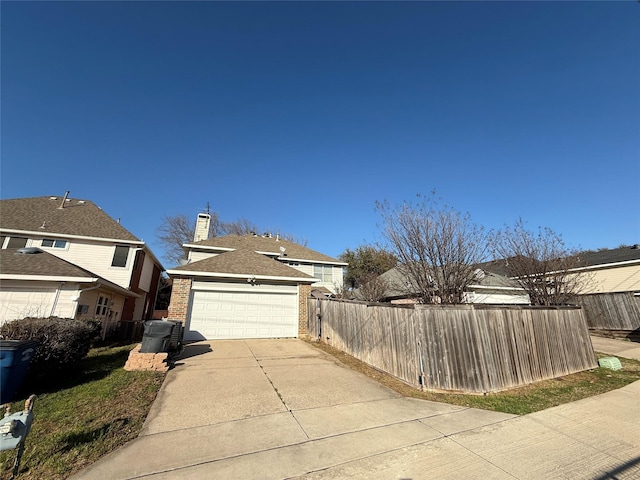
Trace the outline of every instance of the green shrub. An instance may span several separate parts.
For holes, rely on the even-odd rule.
[[[30,363],[30,374],[39,376],[61,370],[74,364],[86,356],[96,335],[100,333],[100,326],[93,323],[71,319],[51,317],[47,318],[27,318],[8,322],[0,326],[0,338],[14,340],[30,340],[37,341],[39,345]]]

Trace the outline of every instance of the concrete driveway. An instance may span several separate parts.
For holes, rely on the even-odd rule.
[[[640,382],[614,392],[521,417],[406,398],[347,368],[301,340],[209,341],[189,345],[174,369],[170,371],[139,437],[72,478],[77,479],[283,479],[287,478],[436,479],[480,478],[487,479],[640,478]]]

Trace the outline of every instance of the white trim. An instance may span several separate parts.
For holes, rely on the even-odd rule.
[[[98,278],[86,277],[74,277],[54,276],[32,275],[8,274],[0,274],[0,280],[11,280],[34,281],[42,281],[63,282],[86,283],[94,283],[98,281]]]
[[[583,267],[569,268],[571,269],[551,271],[544,273],[534,273],[529,275],[521,276],[515,276],[509,278],[515,279],[526,278],[540,276],[545,276],[552,275],[560,273],[564,273],[564,274],[581,271],[591,271],[617,267],[624,266],[628,266],[640,263],[640,259],[632,260],[612,263],[604,264],[600,264]]]
[[[192,244],[193,243],[186,243],[182,245],[184,248],[188,248],[198,250],[219,250],[227,252],[236,250],[235,248],[221,247],[208,246]]]
[[[328,264],[338,266],[348,266],[348,263],[325,260],[316,260],[308,258],[303,259],[301,258],[295,258],[286,256],[282,256],[282,252],[255,251],[253,252],[267,256],[275,256],[277,260],[284,261],[293,261],[311,264],[315,263]],[[203,250],[207,251],[212,250],[227,252],[238,250],[237,248],[206,246],[196,245],[189,243],[183,245],[184,248],[188,248],[192,250]]]
[[[96,283],[96,288],[101,288],[115,292],[123,296],[127,296],[139,299],[140,295],[132,291],[111,282],[107,283],[108,281],[92,277],[72,277],[50,276],[27,275],[11,274],[0,274],[0,280],[28,281],[49,282],[80,283]]]
[[[490,290],[499,290],[516,291],[525,292],[525,290],[519,287],[508,287],[492,286],[488,286],[472,284],[465,288],[469,288],[485,289]]]
[[[586,270],[594,270],[622,266],[626,266],[635,264],[640,263],[640,259],[635,259],[637,260],[633,260],[611,263],[605,264],[601,264],[593,265],[585,267],[580,267],[568,269],[567,272]],[[555,271],[550,273],[556,273]]]
[[[127,243],[133,245],[145,246],[145,242],[143,241],[116,239],[100,237],[93,237],[60,233],[47,232],[46,230],[40,231],[30,231],[7,229],[1,228],[0,232],[13,233],[24,235],[31,235],[37,238],[47,238],[51,237],[58,238],[63,238],[87,240],[91,240],[109,243]]]
[[[301,262],[309,264],[321,264],[337,266],[348,266],[348,263],[331,261],[323,260],[319,260],[299,259],[291,257],[285,256],[281,256],[276,259],[283,261],[288,261]]]
[[[211,272],[185,271],[181,270],[168,270],[165,272],[169,275],[184,276],[202,277],[225,278],[232,278],[243,279],[254,278],[257,280],[266,280],[289,281],[308,283],[315,283],[319,280],[315,278],[287,277],[262,275],[242,274],[221,273]]]
[[[193,282],[191,290],[204,291],[230,292],[249,293],[271,293],[287,295],[298,295],[298,290],[297,286],[291,285],[286,285],[286,287],[290,287],[292,290],[286,290],[259,286],[247,288],[247,285],[239,284],[235,285],[231,284],[225,284],[217,282]]]

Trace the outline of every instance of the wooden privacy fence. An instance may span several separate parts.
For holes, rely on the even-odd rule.
[[[634,332],[640,329],[640,298],[635,296],[630,292],[622,293],[607,293],[584,295],[578,297],[578,302],[582,306],[589,329],[599,330],[622,331]]]
[[[598,367],[584,317],[580,308],[565,307],[549,308],[520,306],[460,305],[434,306],[428,305],[400,306],[373,305],[357,302],[309,299],[310,334],[380,370],[387,372],[415,387],[436,390],[477,393],[493,392]]]

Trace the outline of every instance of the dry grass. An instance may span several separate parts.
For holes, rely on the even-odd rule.
[[[599,368],[536,383],[502,392],[484,395],[477,395],[425,392],[419,390],[390,375],[373,368],[361,361],[324,343],[313,342],[310,344],[333,356],[344,365],[369,377],[404,396],[445,403],[520,415],[534,412],[607,392],[624,386],[640,379],[640,362],[620,358],[624,369],[617,371]],[[599,358],[606,355],[598,354]]]
[[[79,369],[73,372],[67,372],[58,379],[51,378],[48,382],[30,386],[28,392],[37,394],[34,410],[34,421],[27,439],[18,479],[64,479],[136,437],[140,430],[164,378],[164,374],[152,372],[126,372],[123,368],[129,352],[135,345],[125,347],[93,349],[82,362]],[[16,451],[10,450],[0,453],[0,475],[2,479],[10,478]],[[13,403],[13,411],[19,411],[24,405],[24,398]]]

